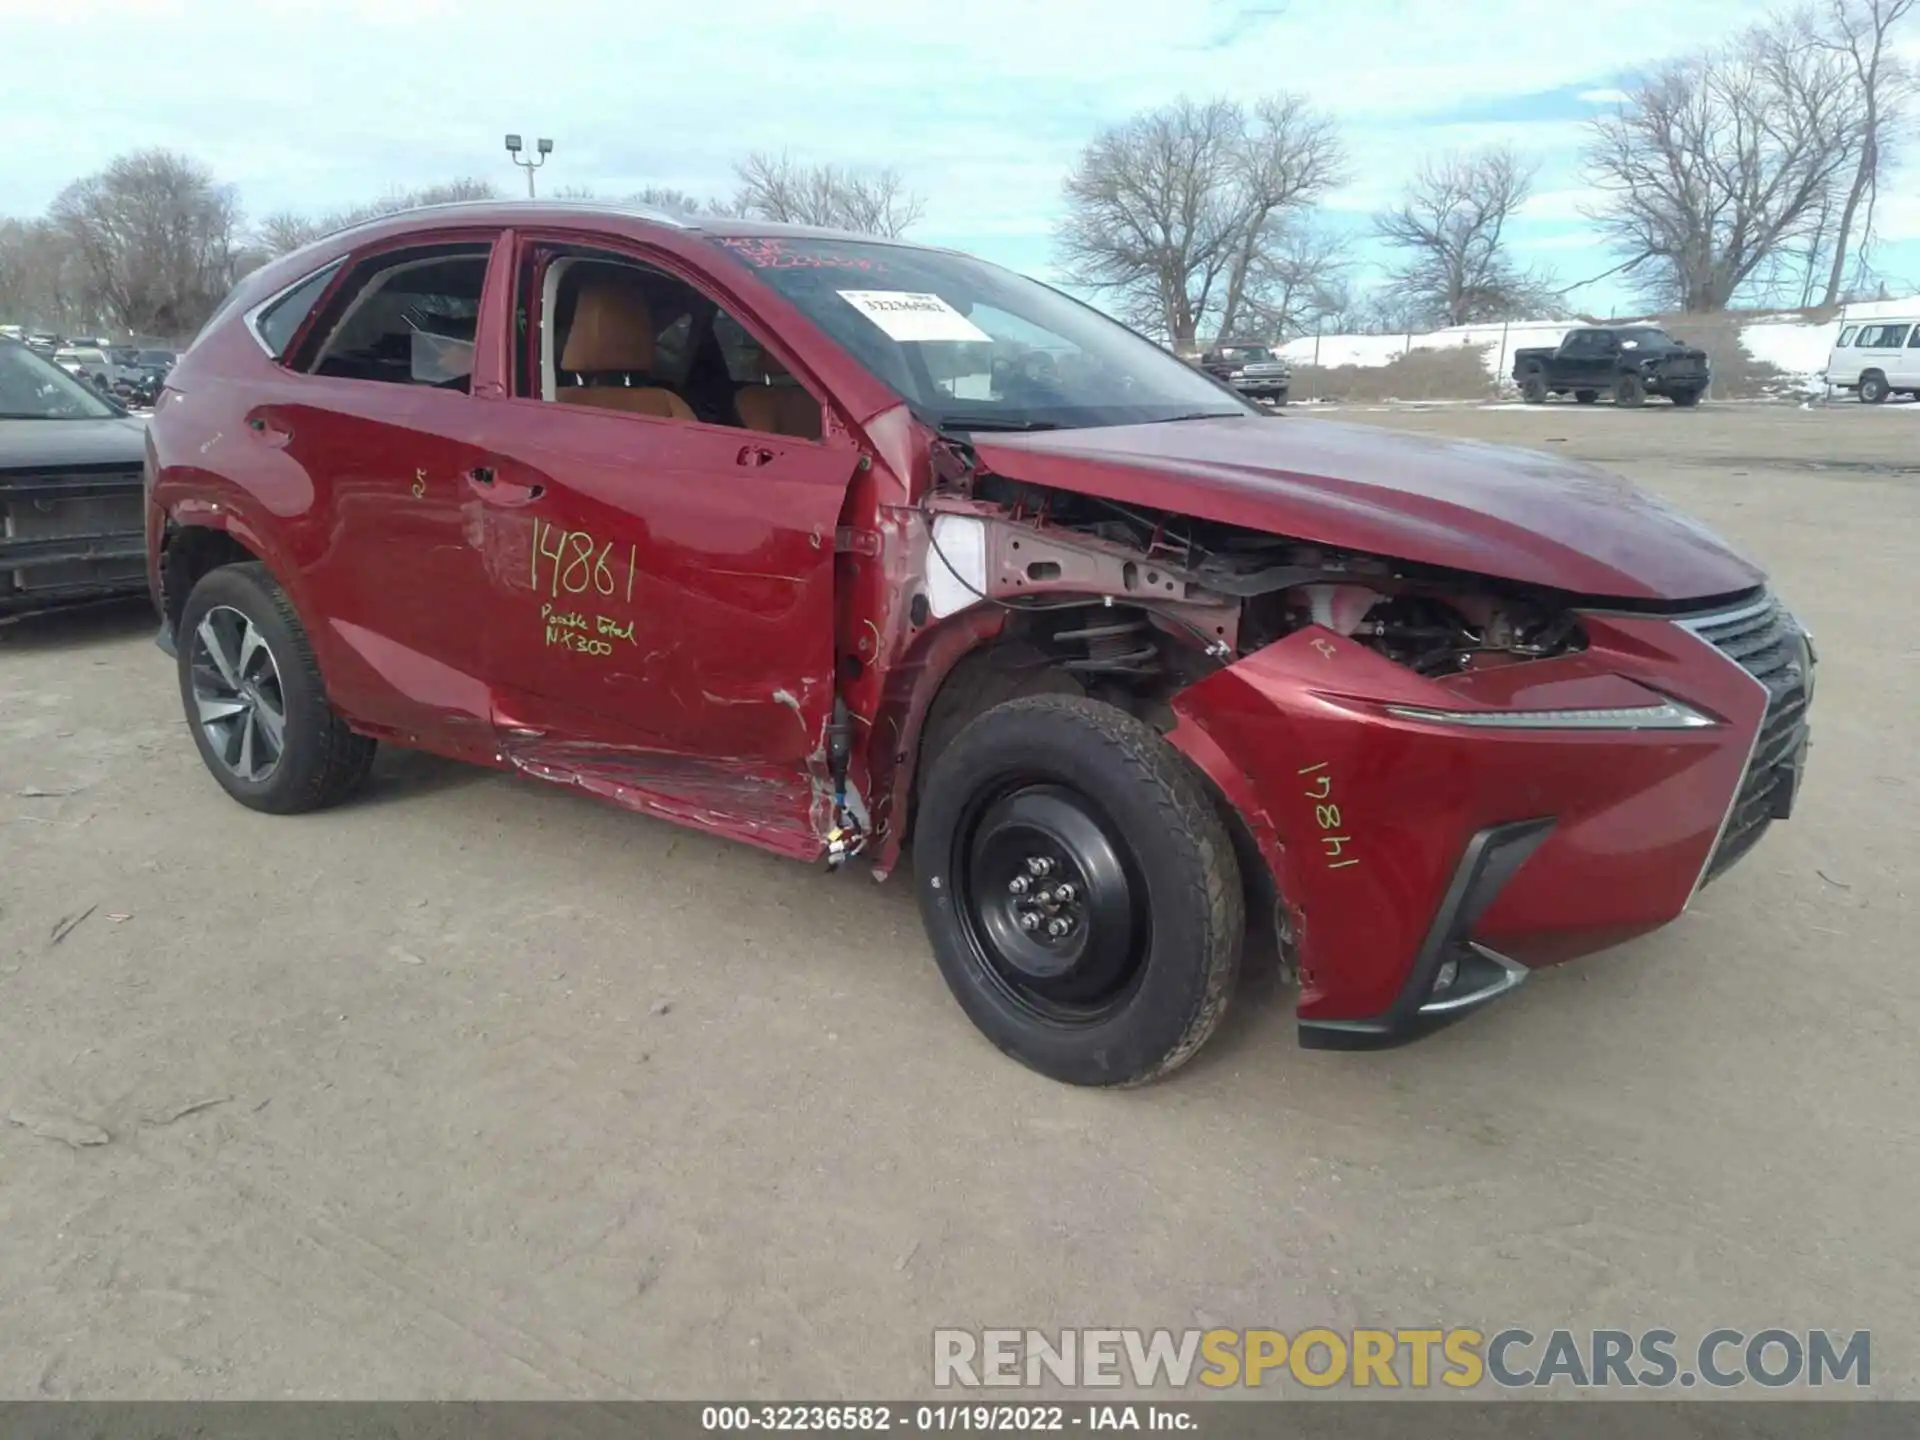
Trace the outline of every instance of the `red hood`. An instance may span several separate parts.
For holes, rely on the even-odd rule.
[[[1584,595],[1680,601],[1729,594],[1761,584],[1764,573],[1698,522],[1608,471],[1530,451],[1315,420],[1251,418],[974,436],[975,453],[986,469],[1013,479],[1170,511],[1340,548],[1558,588]]]

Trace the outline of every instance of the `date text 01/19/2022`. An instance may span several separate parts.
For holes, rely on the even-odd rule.
[[[1192,1410],[1186,1407],[1145,1404],[795,1404],[787,1405],[712,1405],[701,1407],[700,1428],[708,1432],[748,1432],[897,1431],[905,1433],[1064,1433],[1071,1430],[1191,1432],[1197,1426]]]

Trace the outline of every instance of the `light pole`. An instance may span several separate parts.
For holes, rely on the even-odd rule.
[[[505,136],[505,147],[514,163],[526,170],[529,198],[535,198],[535,184],[534,171],[544,164],[547,156],[553,151],[553,140],[545,138],[537,138],[535,158],[522,159],[522,137],[518,134],[510,133]]]

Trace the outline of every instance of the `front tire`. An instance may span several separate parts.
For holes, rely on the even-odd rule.
[[[1678,389],[1670,392],[1670,398],[1675,406],[1683,408],[1691,408],[1697,406],[1702,397],[1702,391],[1698,389]]]
[[[231,797],[250,808],[274,814],[299,813],[338,803],[365,782],[377,742],[353,733],[329,703],[309,641],[287,596],[262,564],[248,563],[220,567],[203,576],[187,597],[176,639],[180,689],[189,727],[205,765]]]
[[[979,1029],[1007,1054],[1054,1080],[1089,1086],[1137,1085],[1171,1072],[1197,1052],[1224,1015],[1237,975],[1244,932],[1244,899],[1235,852],[1215,805],[1190,764],[1147,725],[1113,706],[1085,698],[1048,695],[1010,701],[977,717],[938,758],[922,783],[914,843],[919,901],[935,958],[952,993]]]

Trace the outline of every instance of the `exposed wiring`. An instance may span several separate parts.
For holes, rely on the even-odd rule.
[[[1004,599],[990,595],[975,586],[964,577],[946,556],[939,543],[934,522],[928,518],[928,540],[933,552],[950,575],[965,589],[978,598],[1010,610],[1034,613],[1054,610],[1083,608],[1091,602],[1087,600],[1046,601],[1024,602]]]

